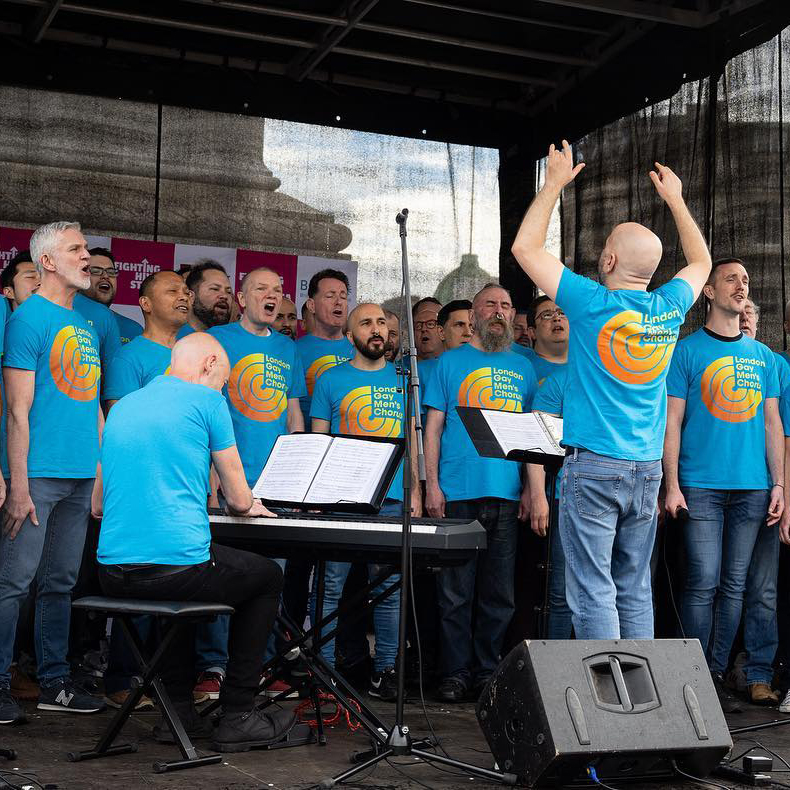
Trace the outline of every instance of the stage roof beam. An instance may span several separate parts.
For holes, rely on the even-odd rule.
[[[41,7],[35,17],[26,28],[24,32],[25,37],[33,43],[37,44],[41,41],[56,15],[62,4],[63,0],[47,0]]]
[[[659,3],[645,2],[641,0],[536,0],[536,2],[581,10],[644,20],[653,22],[693,28],[701,28],[709,22],[709,16],[699,11],[674,8],[669,5]]]

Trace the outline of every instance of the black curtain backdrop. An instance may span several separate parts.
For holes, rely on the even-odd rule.
[[[652,285],[658,286],[685,264],[671,216],[655,192],[647,174],[657,160],[672,167],[682,178],[687,202],[709,242],[713,257],[737,256],[745,260],[751,279],[751,296],[761,309],[758,338],[776,350],[787,348],[788,339],[783,327],[783,307],[790,298],[790,272],[786,271],[786,254],[790,241],[790,29],[732,59],[706,77],[685,83],[669,100],[653,103],[574,142],[575,154],[588,165],[573,185],[565,190],[561,203],[562,235],[561,255],[566,265],[581,273],[595,278],[597,260],[609,232],[618,222],[637,221],[653,229],[664,242],[664,254]],[[510,150],[500,149],[500,186],[502,221],[501,281],[511,287],[516,303],[524,306],[534,294],[533,286],[516,265],[509,250],[522,214],[535,192],[523,162]],[[701,299],[689,314],[683,333],[697,329],[704,319]],[[533,130],[533,139],[524,142],[527,150],[540,132]]]
[[[761,309],[758,338],[776,350],[788,347],[783,325],[783,306],[790,297],[785,262],[790,217],[788,211],[790,92],[787,69],[790,62],[790,27],[771,40],[729,61],[719,74],[685,84],[670,100],[648,105],[642,110],[587,135],[575,143],[576,155],[588,165],[562,198],[562,255],[566,264],[579,273],[595,277],[597,258],[612,227],[621,221],[637,221],[653,229],[664,242],[664,254],[652,285],[660,285],[685,264],[672,218],[647,176],[655,160],[670,165],[682,178],[687,202],[710,243],[713,258],[736,256],[745,260],[751,279],[751,296]],[[701,301],[690,313],[683,332],[693,331],[701,325],[703,316]]]

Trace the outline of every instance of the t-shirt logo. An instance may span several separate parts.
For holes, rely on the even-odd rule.
[[[378,436],[397,437],[402,436],[402,423],[403,419],[401,401],[397,396],[397,386],[388,387],[362,386],[352,390],[345,395],[340,404],[340,432],[355,435],[365,434]]]
[[[305,375],[308,394],[312,397],[316,380],[328,370],[337,365],[348,360],[348,357],[333,355],[326,355],[316,359],[307,370]]]
[[[522,398],[524,376],[516,371],[503,368],[489,367],[483,367],[472,372],[465,377],[459,389],[458,396],[458,405],[514,412],[523,412]]]
[[[94,345],[94,336],[90,331],[69,324],[58,331],[53,342],[49,357],[49,367],[55,385],[63,394],[76,401],[91,401],[97,397],[101,371],[99,354]]]
[[[677,338],[677,327],[665,324],[672,319],[682,319],[678,309],[672,309],[656,317],[631,310],[622,311],[607,321],[599,332],[597,346],[600,359],[606,370],[617,380],[630,384],[644,384],[652,382],[662,374],[670,362]]]
[[[765,368],[765,361],[758,359],[733,356],[724,356],[710,363],[706,368],[701,379],[701,393],[702,401],[713,416],[728,422],[745,422],[755,417],[763,398],[761,388],[761,375],[758,368]]]
[[[254,353],[241,358],[233,367],[228,382],[228,394],[233,405],[241,414],[256,421],[269,422],[278,419],[287,407],[287,382],[285,373],[290,367],[288,363],[260,353]]]

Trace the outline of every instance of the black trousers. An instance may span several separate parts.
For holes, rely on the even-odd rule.
[[[225,712],[251,711],[260,679],[261,659],[277,613],[283,582],[281,569],[271,560],[252,553],[219,545],[211,545],[211,559],[199,565],[186,566],[184,570],[167,576],[144,580],[135,579],[133,573],[121,574],[112,570],[113,566],[99,566],[99,579],[106,595],[151,600],[202,601],[228,604],[235,608],[235,614],[231,617],[228,648],[229,656],[226,676],[220,692],[220,702]],[[162,671],[162,679],[173,701],[190,701],[195,678],[194,624],[185,624],[181,635],[172,645]]]

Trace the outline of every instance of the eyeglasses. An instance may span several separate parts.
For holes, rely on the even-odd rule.
[[[430,319],[425,321],[419,321],[414,324],[416,330],[429,329],[433,329],[437,327],[438,321],[435,319]]]
[[[552,320],[556,318],[560,319],[564,319],[566,316],[562,309],[558,308],[552,311],[545,311],[540,313],[536,316],[537,320],[546,321]]]
[[[118,268],[115,267],[107,268],[96,266],[90,266],[89,269],[90,274],[94,276],[98,276],[117,277],[119,272]]]

